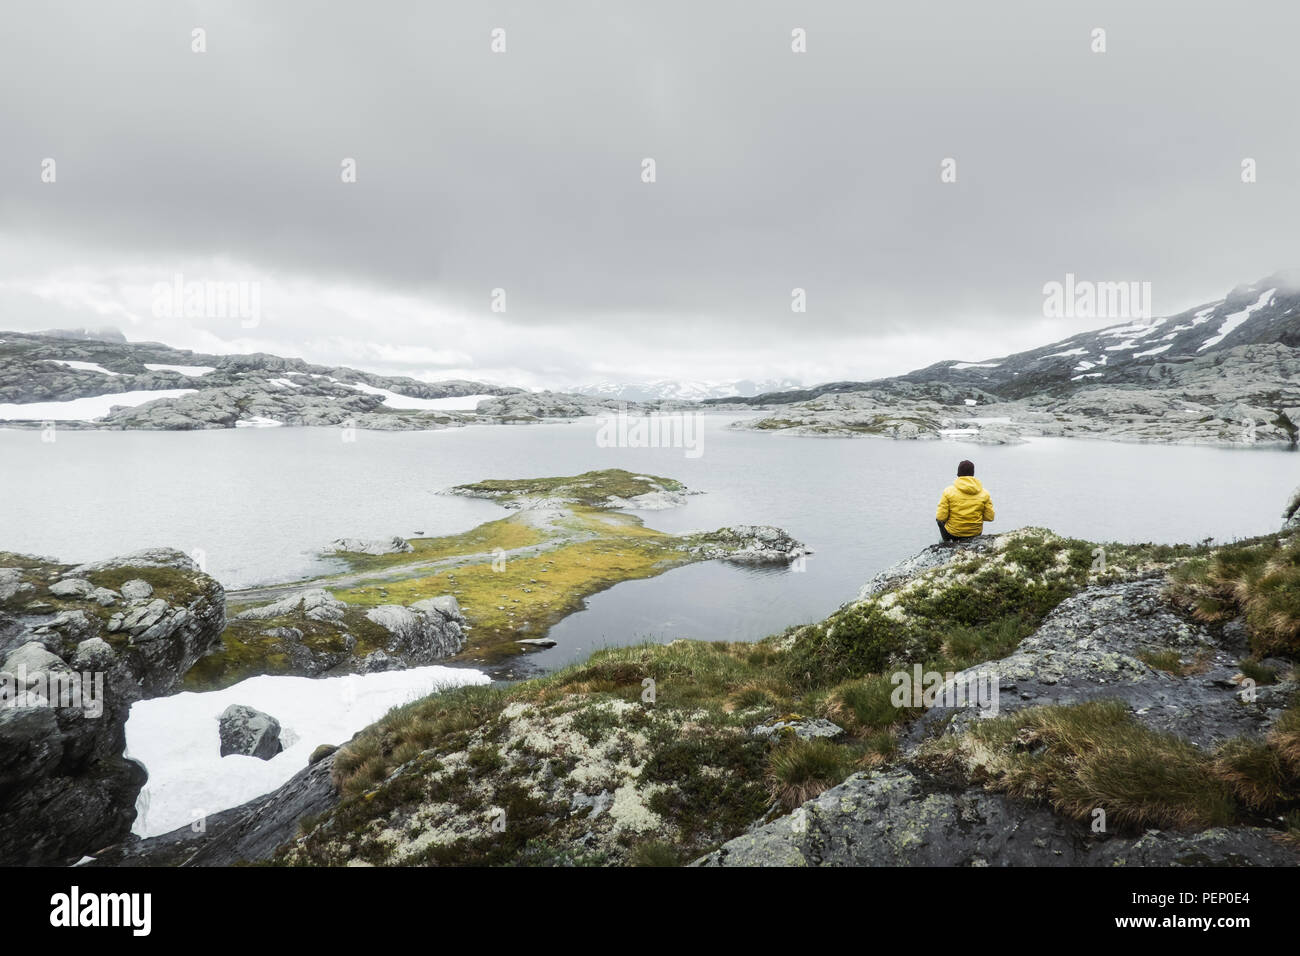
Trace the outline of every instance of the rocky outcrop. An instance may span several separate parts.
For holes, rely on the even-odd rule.
[[[224,643],[196,667],[187,678],[187,686],[197,690],[225,686],[264,670],[248,668],[247,660],[262,668],[268,660],[277,663],[273,673],[315,676],[373,672],[428,665],[459,653],[465,646],[468,624],[455,598],[448,594],[403,605],[353,606],[337,598],[325,588],[298,589],[265,605],[245,608],[234,615]]]
[[[383,605],[369,609],[366,613],[367,619],[385,629],[391,637],[385,649],[389,655],[399,655],[410,667],[426,664],[454,655],[462,649],[465,643],[464,626],[467,622],[453,596],[443,596],[413,603],[409,606]]]
[[[1300,530],[1300,486],[1290,496],[1282,516],[1284,521],[1282,531],[1288,531]]]
[[[1212,629],[1184,616],[1165,598],[1166,574],[1155,569],[1142,576],[1091,586],[1060,602],[1008,656],[945,677],[953,687],[969,687],[978,674],[994,682],[992,699],[936,701],[898,735],[899,755],[887,769],[855,774],[789,814],[753,829],[696,862],[706,866],[1063,866],[1300,865],[1300,853],[1275,830],[1246,826],[1106,833],[1054,811],[1045,803],[1016,798],[983,787],[988,750],[970,731],[991,714],[1006,716],[1033,707],[1065,707],[1099,701],[1118,702],[1136,724],[1209,754],[1228,741],[1263,741],[1299,691],[1294,674],[1244,691],[1240,660],[1250,654],[1240,619]],[[945,566],[980,554],[1002,562],[1013,535],[990,536],[955,549],[931,547],[876,575],[862,590],[859,601],[889,598],[916,582],[939,588]],[[967,763],[965,774],[951,772],[952,762],[934,761],[935,743],[951,744]],[[1289,669],[1288,662],[1265,660],[1260,664],[1283,676]]]
[[[1278,842],[1271,831],[1252,828],[1218,828],[1190,834],[1153,831],[1139,837],[1096,838],[1085,825],[1064,819],[1038,804],[977,790],[958,790],[901,769],[856,774],[798,809],[795,813],[735,839],[695,863],[701,866],[1230,866],[1296,866],[1297,852]]]
[[[388,538],[370,539],[346,538],[336,539],[331,546],[331,551],[372,555],[381,555],[413,552],[414,548],[408,541],[397,534]]]
[[[813,553],[811,549],[794,539],[779,527],[744,525],[720,529],[707,535],[708,542],[697,547],[694,551],[705,559],[718,559],[737,564],[754,565],[788,564],[800,558]]]
[[[1241,624],[1214,632],[1179,615],[1162,596],[1163,575],[1142,580],[1092,588],[1062,602],[1011,655],[954,676],[961,684],[977,670],[996,673],[1000,684],[999,713],[1009,713],[1028,707],[1107,699],[1124,701],[1138,722],[1155,730],[1173,733],[1207,750],[1236,736],[1259,737],[1276,719],[1298,687],[1291,679],[1255,688],[1252,701],[1241,700],[1239,660],[1249,654]],[[974,710],[934,707],[910,730],[913,741],[945,725],[948,732],[957,732],[978,717]],[[1154,667],[1143,661],[1161,653],[1174,655],[1189,671],[1182,675]]]
[[[124,757],[125,724],[132,702],[172,692],[187,669],[217,640],[224,625],[224,591],[179,551],[154,550],[73,568],[26,560],[18,571],[24,591],[14,591],[0,615],[0,762],[0,864],[54,864],[73,860],[98,847],[123,838],[134,819],[136,798],[146,778],[143,768]],[[134,587],[134,599],[112,587],[122,580],[151,580],[150,598]],[[102,590],[116,594],[109,606],[96,598]]]
[[[280,738],[281,727],[279,721],[265,713],[245,705],[230,705],[220,716],[218,726],[221,756],[237,755],[250,756],[269,761],[283,749]]]
[[[311,620],[332,623],[342,622],[347,605],[333,596],[330,592],[322,588],[313,588],[301,592],[292,594],[269,604],[243,611],[235,616],[235,621],[256,620],[267,620],[293,614],[299,614]]]

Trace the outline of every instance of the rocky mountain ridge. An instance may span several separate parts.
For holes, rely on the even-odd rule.
[[[772,414],[741,423],[737,427],[815,435],[870,435],[909,439],[952,439],[1003,444],[1038,435],[1196,444],[1295,446],[1300,420],[1300,280],[1293,274],[1278,274],[1234,289],[1224,298],[1169,317],[1124,322],[1013,355],[970,362],[945,361],[897,377],[866,382],[835,382],[807,389],[729,401],[768,410]]]
[[[0,420],[30,423],[57,419],[62,427],[165,429],[221,428],[242,425],[340,425],[384,429],[439,428],[475,420],[471,410],[444,407],[459,397],[508,395],[520,390],[464,380],[425,382],[405,377],[390,377],[343,367],[327,367],[264,353],[216,355],[177,349],[158,343],[116,341],[108,337],[55,331],[44,333],[0,332]],[[46,403],[67,403],[103,396],[102,408],[64,413]],[[111,408],[113,396],[123,396],[121,406]],[[31,412],[21,407],[34,403],[44,405]]]

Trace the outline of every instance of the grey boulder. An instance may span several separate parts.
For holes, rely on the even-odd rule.
[[[230,705],[219,717],[220,752],[222,757],[234,754],[252,756],[264,760],[270,760],[284,749],[280,740],[281,725],[275,718],[265,713],[244,705]]]

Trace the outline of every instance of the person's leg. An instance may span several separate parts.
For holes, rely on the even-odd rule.
[[[939,519],[935,519],[943,542],[949,542],[955,540],[953,535],[948,532],[943,521]]]

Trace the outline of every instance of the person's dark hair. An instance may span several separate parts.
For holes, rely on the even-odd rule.
[[[975,471],[973,462],[969,460],[963,460],[958,464],[957,471],[957,477],[968,476],[973,476]]]

